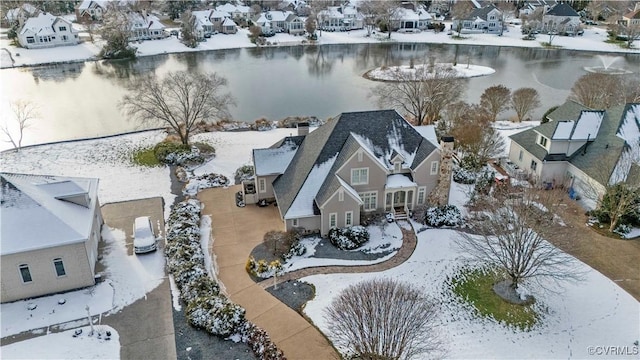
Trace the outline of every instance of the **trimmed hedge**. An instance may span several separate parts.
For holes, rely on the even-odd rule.
[[[459,210],[456,206],[452,205],[446,205],[438,207],[432,207],[427,209],[424,220],[425,224],[432,227],[438,227],[447,226],[449,227],[456,226],[462,223],[462,218],[461,214]]]
[[[186,314],[188,322],[195,327],[203,329],[213,335],[228,337],[234,334],[239,334],[241,339],[248,344],[258,358],[263,359],[285,359],[284,355],[270,339],[266,332],[245,319],[245,309],[229,300],[226,296],[220,293],[220,288],[216,281],[209,276],[204,263],[204,254],[201,247],[199,226],[201,213],[201,203],[193,198],[177,204],[173,209],[167,222],[167,242],[165,252],[168,258],[168,269],[173,276],[180,293],[180,297],[186,304]]]

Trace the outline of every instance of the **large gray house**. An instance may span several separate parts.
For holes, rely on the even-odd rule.
[[[8,173],[0,173],[2,197],[0,209],[1,271],[0,281],[1,289],[1,303],[71,290],[95,284],[95,267],[98,255],[98,245],[103,220],[98,199],[98,179],[70,177],[32,175]]]
[[[528,130],[510,136],[511,140],[509,159],[521,172],[548,186],[564,185],[575,195],[595,201],[602,196],[607,185],[625,181],[640,185],[640,104],[630,104],[612,107],[605,110],[594,110],[572,101],[568,101],[547,116],[551,121]]]
[[[417,206],[425,204],[429,195],[438,183],[440,171],[440,152],[437,145],[422,134],[394,110],[343,113],[311,132],[302,130],[298,136],[287,137],[268,149],[254,149],[253,154],[255,173],[256,201],[264,199],[276,201],[286,230],[299,227],[326,235],[330,228],[359,225],[361,212],[390,212],[399,217],[405,216]]]

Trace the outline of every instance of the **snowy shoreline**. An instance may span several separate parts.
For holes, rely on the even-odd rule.
[[[513,26],[501,36],[486,34],[468,34],[462,39],[455,39],[445,34],[428,31],[414,34],[393,33],[389,40],[386,33],[378,33],[368,37],[366,30],[354,30],[347,32],[323,32],[318,41],[311,43],[306,38],[287,34],[278,34],[271,40],[272,44],[261,48],[332,45],[403,43],[484,46],[516,48],[531,48],[544,49],[549,51],[560,50],[583,51],[604,54],[640,54],[640,49],[623,49],[617,45],[606,43],[606,30],[599,28],[586,28],[584,36],[574,37],[559,37],[554,40],[554,48],[543,47],[544,35],[537,41],[523,41],[519,26]],[[101,61],[97,56],[100,51],[99,43],[84,42],[77,45],[40,49],[26,49],[12,46],[8,39],[0,39],[0,48],[5,49],[12,56],[2,56],[1,68],[20,68],[67,63]],[[196,49],[188,48],[173,37],[157,40],[145,41],[141,43],[132,43],[137,49],[137,57],[144,57],[158,55],[175,54],[244,48],[258,48],[249,39],[247,29],[240,29],[237,34],[217,35],[205,42],[200,43]]]

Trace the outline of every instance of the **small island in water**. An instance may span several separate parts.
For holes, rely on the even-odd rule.
[[[489,67],[469,64],[465,63],[459,63],[455,65],[452,63],[434,63],[432,64],[398,65],[399,66],[384,66],[367,71],[363,76],[368,79],[376,81],[419,81],[444,76],[449,77],[466,78],[490,75],[496,72],[494,69]]]

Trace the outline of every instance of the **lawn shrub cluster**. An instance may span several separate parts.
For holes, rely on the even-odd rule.
[[[154,153],[158,161],[165,164],[174,165],[197,164],[201,164],[209,157],[213,156],[215,153],[215,149],[210,145],[203,143],[196,143],[190,146],[176,142],[164,141],[154,146]]]
[[[277,259],[270,262],[263,259],[257,260],[252,256],[250,256],[246,264],[246,268],[247,272],[254,276],[261,278],[268,278],[272,277],[276,274],[279,274],[282,270],[282,263]]]
[[[476,173],[464,168],[456,168],[458,169],[454,170],[453,176],[453,180],[457,183],[464,184],[473,184],[476,180]]]
[[[275,346],[266,332],[245,320],[245,309],[231,301],[221,293],[218,283],[208,275],[204,261],[204,255],[200,242],[200,231],[199,227],[201,211],[200,202],[194,199],[189,199],[178,204],[174,207],[167,223],[167,243],[165,251],[168,258],[168,268],[174,279],[180,291],[180,297],[186,304],[186,313],[188,321],[192,326],[203,329],[213,335],[226,337],[236,334],[251,347],[257,357],[263,359],[284,359],[284,354]]]
[[[352,250],[360,247],[369,240],[370,235],[367,229],[363,226],[350,226],[352,227],[340,228],[334,228],[329,231],[329,239],[332,244],[338,248],[344,250]]]
[[[449,226],[448,227],[456,226],[462,223],[462,218],[461,214],[459,210],[456,206],[452,205],[443,205],[445,206],[434,207],[428,208],[425,213],[424,221],[428,226],[435,227]]]
[[[254,167],[251,165],[244,165],[242,166],[236,170],[234,176],[237,182],[237,183],[241,183],[243,181],[252,179],[254,175]]]

